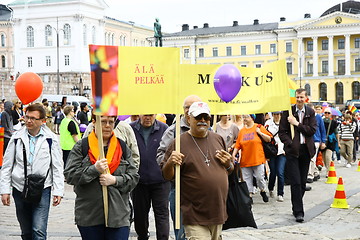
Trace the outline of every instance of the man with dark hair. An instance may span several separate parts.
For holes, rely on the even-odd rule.
[[[80,110],[77,116],[77,117],[80,122],[80,132],[83,133],[85,132],[86,128],[89,124],[88,117],[88,113],[89,109],[87,103],[83,102],[80,105]]]
[[[291,184],[291,191],[292,211],[297,222],[304,222],[303,196],[305,192],[308,171],[309,169],[310,160],[315,154],[315,146],[313,136],[315,134],[317,127],[317,123],[314,110],[304,104],[307,98],[306,90],[301,88],[296,90],[296,104],[291,107],[292,113],[290,115],[288,111],[285,111],[280,121],[279,136],[284,145],[284,150],[286,155]],[[291,135],[291,128],[294,128],[294,136]]]
[[[0,192],[3,205],[10,206],[10,199],[11,189],[15,203],[16,211],[16,215],[20,225],[22,239],[46,239],[48,218],[51,192],[53,195],[53,206],[59,205],[63,196],[64,182],[62,154],[58,138],[52,131],[43,124],[45,120],[45,110],[41,104],[33,104],[27,107],[24,119],[26,127],[16,131],[11,138],[7,149],[4,156],[4,162],[0,178]],[[25,176],[24,161],[25,157],[27,162],[26,166],[27,176],[30,174],[37,174],[43,176],[45,179],[44,187],[42,191],[40,202],[36,204],[27,201],[22,198],[22,193],[24,186]]]

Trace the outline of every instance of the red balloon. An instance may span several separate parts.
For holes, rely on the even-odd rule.
[[[43,90],[43,83],[40,77],[40,76],[35,73],[31,72],[25,72],[18,77],[15,83],[15,90],[18,97],[22,102],[23,104],[27,104],[34,101],[41,96],[41,94]]]

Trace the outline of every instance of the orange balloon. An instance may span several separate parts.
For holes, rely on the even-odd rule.
[[[41,96],[41,94],[43,90],[43,83],[40,77],[40,76],[35,73],[31,72],[25,72],[18,77],[15,83],[15,90],[18,97],[22,102],[23,104],[27,104],[34,101]]]

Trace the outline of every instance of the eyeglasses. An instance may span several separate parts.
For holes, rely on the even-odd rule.
[[[111,120],[109,121],[105,120],[101,120],[101,125],[103,126],[110,125],[108,126],[113,126],[115,122]]]
[[[331,114],[331,112],[324,112],[324,114]]]
[[[42,120],[42,118],[38,118],[26,116],[24,117],[25,121],[31,120],[29,121],[34,122],[36,120]]]
[[[195,117],[194,118],[198,121],[202,120],[203,118],[205,121],[209,121],[211,118],[209,115],[205,114],[201,114]]]

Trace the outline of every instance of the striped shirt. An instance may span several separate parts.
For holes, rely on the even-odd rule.
[[[340,139],[345,140],[354,140],[354,136],[353,133],[355,132],[356,128],[356,124],[355,122],[351,122],[348,124],[347,124],[344,122],[343,122],[338,126],[338,130],[340,138]]]

